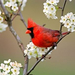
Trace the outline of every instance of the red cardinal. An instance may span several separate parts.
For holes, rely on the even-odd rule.
[[[37,24],[30,19],[28,19],[28,24],[26,34],[30,34],[31,38],[31,39],[34,44],[35,45],[39,47],[45,47],[46,48],[54,45],[54,43],[55,43],[59,40],[60,36],[60,34],[59,30],[53,30],[46,28],[45,28],[42,26],[37,25]],[[66,32],[64,33],[61,34],[64,35],[68,33]]]

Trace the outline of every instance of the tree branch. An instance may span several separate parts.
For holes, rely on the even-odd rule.
[[[8,12],[5,8],[2,2],[1,1],[1,0],[0,1],[0,3],[3,10],[5,14],[8,25],[9,28],[11,32],[14,36],[15,37],[17,42],[18,42],[18,44],[21,49],[23,53],[24,56],[24,52],[23,52],[25,48],[24,48],[23,44],[20,39],[20,38],[17,34],[15,30],[14,30],[12,26],[12,22]]]
[[[28,62],[29,60],[27,55],[25,58],[25,63],[24,68],[23,75],[27,75],[28,67]],[[25,22],[21,12],[20,10],[19,13],[21,20],[27,29],[27,25],[26,22]]]
[[[3,10],[6,17],[6,20],[8,24],[8,26],[11,32],[14,36],[16,38],[16,42],[17,41],[20,48],[23,54],[24,57],[24,51],[25,49],[22,42],[21,42],[20,38],[16,32],[13,28],[12,25],[12,20],[16,17],[15,15],[11,21],[11,18],[8,12],[5,8],[1,0],[0,1],[1,8],[3,9]],[[26,56],[25,59],[25,63],[23,75],[26,75],[27,74],[28,66],[28,56]],[[21,14],[19,15],[23,16]],[[23,21],[25,24],[24,20]],[[24,17],[22,17],[22,18],[23,18]]]
[[[26,58],[24,67],[23,74],[23,75],[27,75],[28,67],[28,56],[24,57]]]

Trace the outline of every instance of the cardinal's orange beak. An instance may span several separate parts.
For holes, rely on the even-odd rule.
[[[29,34],[32,32],[30,30],[25,30],[27,31],[24,33]]]

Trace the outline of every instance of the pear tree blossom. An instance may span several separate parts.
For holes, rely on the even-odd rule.
[[[21,69],[14,66],[11,70],[12,74],[13,75],[19,75],[20,74],[19,70]]]
[[[1,15],[2,12],[0,10],[0,32],[1,32],[5,31],[8,26],[8,25],[3,23],[3,19],[4,20],[2,16]]]
[[[65,16],[61,16],[61,18],[60,22],[65,25],[63,26],[65,27],[69,30],[68,31],[74,32],[75,30],[75,13],[74,15],[71,11],[69,14],[68,12]]]
[[[22,2],[21,11],[23,11],[23,10],[26,5],[27,0],[23,0]],[[21,0],[17,0],[19,1]]]
[[[50,48],[51,47],[45,48],[43,48],[35,46],[31,41],[27,46],[25,50],[24,51],[25,55],[28,55],[28,58],[31,59],[32,57],[37,58],[39,58],[43,56]]]
[[[10,2],[6,2],[5,5],[5,7],[11,7],[11,3]]]
[[[15,5],[12,5],[12,10],[14,11],[18,10],[17,4],[13,4]]]
[[[9,26],[3,23],[0,23],[0,32],[6,31],[6,28]]]
[[[17,62],[18,61],[12,62],[11,63],[11,59],[7,59],[9,60],[4,60],[4,63],[1,63],[0,68],[0,75],[19,75],[20,73],[20,69],[22,66],[22,64]]]
[[[20,5],[21,5],[21,9],[23,11],[24,8],[26,5],[27,0],[8,0],[8,1],[3,1],[3,3],[4,3],[5,7],[8,7],[9,9],[8,11],[10,10],[10,11],[13,11],[13,12],[17,11]],[[12,7],[12,10],[11,10]],[[21,4],[22,4],[22,5]]]
[[[47,2],[43,3],[44,7],[43,11],[46,16],[48,19],[52,18],[53,19],[57,19],[56,13],[57,9],[57,7],[56,9],[58,2],[59,4],[59,0],[47,0],[45,1]]]

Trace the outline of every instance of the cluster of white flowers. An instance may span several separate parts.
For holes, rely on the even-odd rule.
[[[75,13],[74,15],[71,11],[69,14],[68,12],[65,16],[61,16],[61,18],[60,22],[65,25],[63,26],[69,29],[67,30],[73,32],[75,31]]]
[[[9,25],[4,24],[3,21],[3,17],[1,15],[1,10],[0,13],[0,32],[1,32],[5,31],[8,26]]]
[[[17,61],[13,62],[12,63],[10,58],[9,60],[5,60],[3,64],[2,62],[0,65],[0,75],[19,75],[20,73],[20,68],[22,67],[21,63],[17,63]]]
[[[25,55],[28,55],[29,60],[31,57],[38,58],[42,57],[50,48],[51,47],[46,48],[48,49],[35,46],[31,41],[27,46],[25,50],[24,51]],[[51,53],[52,52],[48,53],[51,54]]]
[[[9,8],[9,10],[13,11],[17,11],[20,5],[22,4],[21,9],[22,10],[23,10],[26,4],[27,0],[6,0],[8,1],[4,0],[2,2],[4,3],[5,7]]]
[[[48,19],[52,18],[53,19],[57,19],[56,13],[57,9],[58,8],[57,3],[59,3],[59,0],[45,0],[47,1],[43,4],[44,6],[44,7],[43,11],[45,15],[46,15]]]

